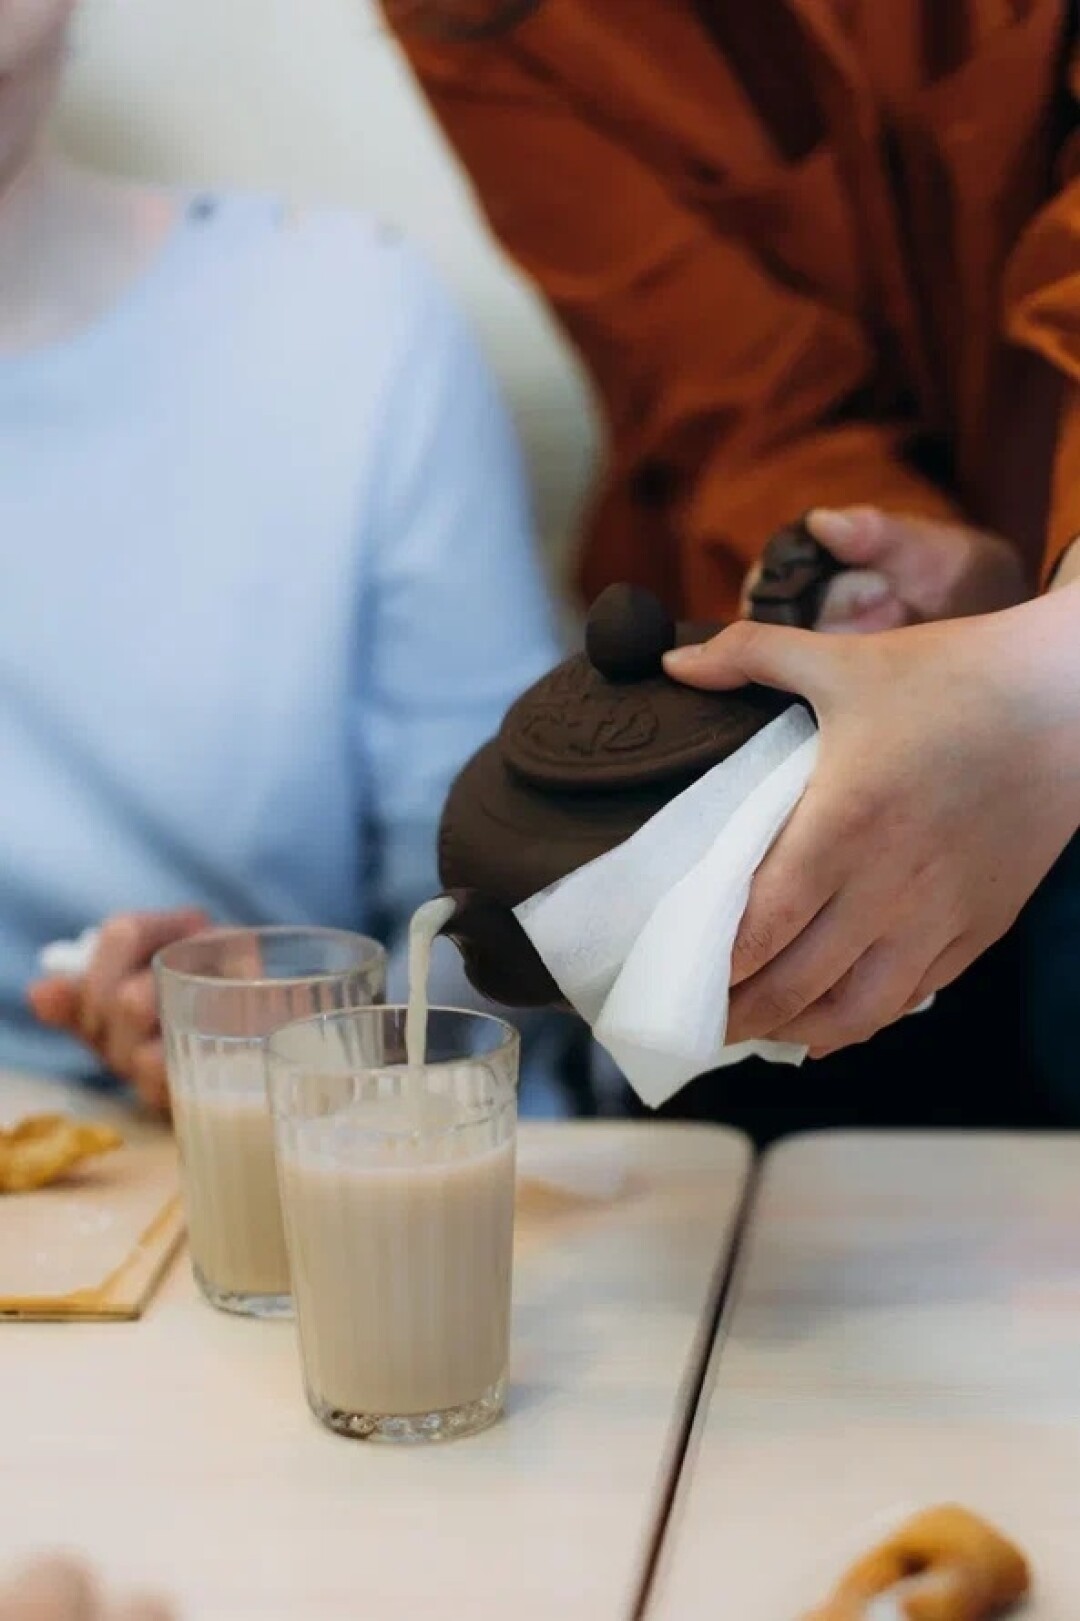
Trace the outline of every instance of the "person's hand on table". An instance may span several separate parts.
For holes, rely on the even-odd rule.
[[[807,1046],[815,1056],[864,1040],[948,984],[1005,931],[1080,825],[1080,588],[1080,583],[998,615],[863,637],[843,638],[742,622],[698,648],[667,656],[669,674],[690,686],[723,690],[754,681],[803,695],[815,709],[821,730],[820,756],[809,789],[757,874],[734,953],[729,1039],[772,1038]]]
[[[0,1621],[173,1621],[173,1610],[155,1598],[121,1600],[103,1593],[91,1574],[83,1565],[62,1557],[38,1559],[0,1587]]]
[[[166,912],[116,915],[104,924],[88,971],[79,977],[57,976],[40,980],[29,988],[28,999],[40,1022],[71,1035],[89,1047],[111,1073],[132,1085],[147,1105],[163,1112],[167,1106],[165,1063],[151,959],[159,949],[210,926],[210,918],[197,909]]]
[[[814,536],[846,569],[829,583],[816,629],[840,634],[892,630],[908,625],[996,612],[1014,606],[1030,594],[1019,554],[1007,540],[975,528],[886,513],[866,505],[837,511],[820,509],[808,515],[807,525]],[[746,613],[757,569],[749,573],[742,595]]]

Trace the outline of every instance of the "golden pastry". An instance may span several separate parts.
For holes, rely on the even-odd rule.
[[[121,1146],[123,1138],[112,1128],[82,1122],[58,1115],[44,1115],[26,1118],[10,1129],[0,1129],[0,1192],[19,1192],[39,1188],[58,1181],[83,1160],[109,1152]]]
[[[928,1510],[908,1521],[849,1570],[825,1605],[806,1616],[803,1621],[983,1621],[1000,1615],[1028,1594],[1031,1579],[1025,1556],[992,1527],[960,1506],[947,1505]]]

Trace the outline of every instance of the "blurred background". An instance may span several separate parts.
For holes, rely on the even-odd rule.
[[[292,201],[344,203],[364,207],[400,224],[427,249],[462,297],[503,381],[525,443],[533,479],[539,528],[556,576],[560,576],[596,454],[597,432],[588,392],[575,361],[534,298],[486,239],[465,186],[369,0],[111,0],[83,0],[64,102],[60,133],[68,149],[116,172],[196,186],[228,184],[285,194]]]

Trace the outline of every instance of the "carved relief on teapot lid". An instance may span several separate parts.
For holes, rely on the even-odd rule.
[[[589,615],[585,652],[565,661],[531,689],[510,709],[498,738],[503,760],[515,775],[540,789],[587,793],[626,790],[699,774],[736,752],[791,700],[756,687],[718,695],[680,686],[663,675],[662,655],[678,643],[700,640],[709,633],[706,627],[676,627],[650,592],[616,584],[598,598]]]

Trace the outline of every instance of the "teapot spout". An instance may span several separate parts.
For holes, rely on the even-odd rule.
[[[533,1008],[561,1005],[562,994],[530,940],[509,907],[472,889],[447,890],[447,898],[454,901],[454,911],[440,932],[453,941],[461,953],[469,982],[486,998],[508,1007]]]

